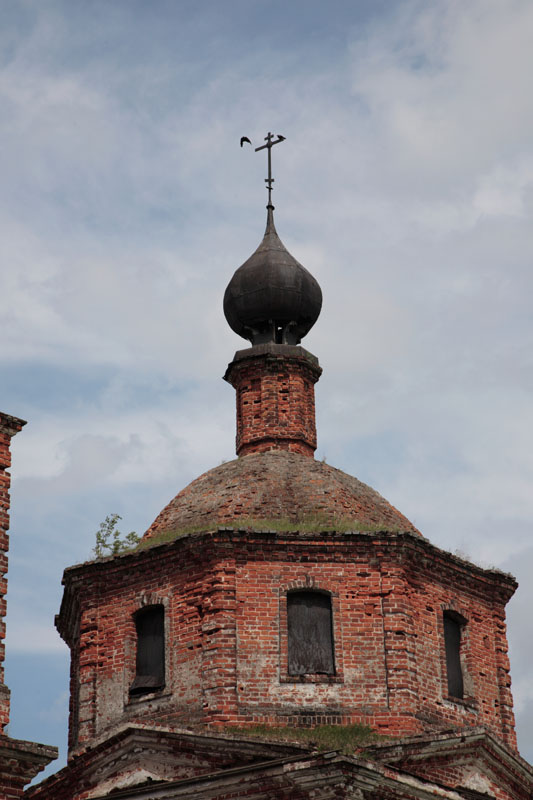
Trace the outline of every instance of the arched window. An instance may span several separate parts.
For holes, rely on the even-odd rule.
[[[331,675],[335,674],[333,645],[331,599],[329,595],[315,591],[292,591],[287,596],[288,659],[288,675],[300,675],[321,673]]]
[[[129,690],[131,695],[137,695],[156,691],[163,688],[165,684],[165,652],[164,629],[164,608],[161,604],[140,609],[135,615],[137,638],[136,665],[136,676]]]
[[[443,619],[444,625],[444,635],[446,662],[448,693],[453,698],[463,699],[464,695],[464,688],[463,675],[461,661],[461,642],[463,634],[463,630],[466,620],[454,611],[444,611]]]

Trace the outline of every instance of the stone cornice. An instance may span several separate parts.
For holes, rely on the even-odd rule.
[[[0,411],[0,433],[9,435],[11,437],[15,435],[27,424],[26,421]]]
[[[95,800],[102,800],[109,795],[107,784],[104,794],[97,794],[100,783],[97,775],[117,777],[133,753],[137,763],[142,766],[144,759],[142,754],[154,748],[163,751],[173,740],[204,754],[231,751],[246,753],[253,763],[219,769],[184,778],[157,781],[115,788],[112,797],[142,800],[190,798],[193,790],[194,796],[206,800],[218,794],[239,791],[239,796],[252,789],[263,791],[264,785],[290,787],[297,791],[312,786],[315,797],[330,796],[332,786],[337,787],[339,797],[352,797],[354,789],[364,792],[364,796],[373,796],[376,791],[393,792],[391,796],[413,800],[431,800],[436,796],[446,800],[460,800],[466,795],[397,769],[356,756],[345,756],[336,751],[317,753],[302,745],[259,741],[251,737],[164,730],[160,727],[129,726],[106,739],[104,735],[96,746],[74,757],[64,769],[26,792],[27,798],[65,797],[69,787],[79,785],[80,780],[90,777],[95,789],[88,795]]]
[[[30,782],[34,777],[52,761],[58,757],[58,748],[28,741],[15,739],[0,734],[0,788],[3,784],[3,779],[7,780],[11,783],[14,774],[16,774],[16,779],[23,786]],[[12,770],[14,761],[17,765],[16,773]]]
[[[400,763],[405,770],[408,763],[423,762],[429,759],[457,759],[459,752],[462,757],[478,753],[487,766],[503,770],[509,782],[517,781],[522,785],[533,789],[533,767],[516,752],[512,750],[499,738],[487,728],[480,726],[461,731],[428,734],[405,737],[399,740],[373,744],[368,747],[367,751],[372,758],[388,765]]]
[[[281,546],[288,544],[298,546],[329,545],[335,543],[348,545],[374,543],[382,546],[408,548],[433,558],[442,558],[459,570],[467,571],[474,576],[492,580],[505,586],[512,596],[518,585],[515,577],[496,568],[484,568],[434,545],[426,538],[410,531],[391,532],[387,531],[367,532],[363,531],[343,532],[327,530],[316,533],[300,532],[283,532],[272,530],[253,530],[234,527],[220,527],[204,531],[184,534],[171,541],[158,544],[117,555],[89,561],[67,567],[63,575],[63,585],[80,576],[106,571],[109,564],[116,566],[123,564],[125,569],[130,569],[132,562],[139,561],[152,557],[156,553],[179,549],[194,542],[196,548],[202,539],[210,541],[212,546],[218,541],[230,542],[236,545],[257,542]]]

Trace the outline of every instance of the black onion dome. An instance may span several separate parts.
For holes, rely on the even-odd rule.
[[[252,345],[270,342],[290,344],[298,344],[318,319],[322,303],[322,292],[317,281],[285,248],[276,231],[273,218],[273,206],[268,206],[267,224],[264,237],[258,248],[242,266],[238,268],[227,286],[224,297],[224,312],[229,325],[239,335],[251,341]]]

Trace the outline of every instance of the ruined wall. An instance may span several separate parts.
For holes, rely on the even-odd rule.
[[[23,796],[25,786],[52,760],[58,756],[57,748],[9,738],[5,730],[10,718],[10,696],[9,689],[4,683],[5,627],[8,558],[9,540],[8,536],[10,501],[9,497],[11,456],[10,446],[12,437],[22,429],[26,422],[10,415],[0,412],[0,799],[5,800],[14,800]]]
[[[5,636],[5,625],[9,536],[8,538],[10,501],[9,499],[10,479],[11,453],[10,449],[12,437],[21,430],[26,423],[22,420],[4,413],[0,412],[0,734],[9,722],[9,691],[4,682]]]
[[[380,732],[397,735],[484,724],[511,746],[516,748],[504,624],[504,605],[516,586],[511,578],[467,564],[411,534],[332,534],[308,535],[222,531],[212,534],[195,534],[141,553],[88,564],[67,571],[67,588],[58,626],[72,647],[76,697],[71,707],[71,749],[82,745],[119,722],[155,720],[167,724],[303,724],[365,722]],[[287,671],[286,592],[305,587],[331,593],[336,674],[292,676]],[[135,675],[136,635],[133,614],[142,606],[158,603],[165,606],[166,684],[162,691],[130,698],[129,689]],[[456,609],[467,621],[461,656],[467,690],[463,700],[448,698],[442,620],[443,610]]]

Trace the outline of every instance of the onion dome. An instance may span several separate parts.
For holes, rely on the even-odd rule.
[[[323,530],[337,530],[405,532],[419,533],[413,524],[377,492],[357,479],[327,464],[293,452],[278,450],[247,455],[209,470],[183,489],[161,512],[145,534],[144,539],[147,544],[171,540],[184,533],[211,529],[218,526],[245,527],[264,529],[270,525],[282,530],[298,528],[301,532],[323,526]]]
[[[263,240],[257,249],[243,265],[235,272],[226,289],[224,299],[224,312],[229,325],[239,335],[251,341],[252,345],[272,343],[297,345],[318,319],[322,303],[322,292],[317,281],[287,250],[279,238],[274,224],[273,213],[274,208],[270,203],[267,207],[267,224]]]

